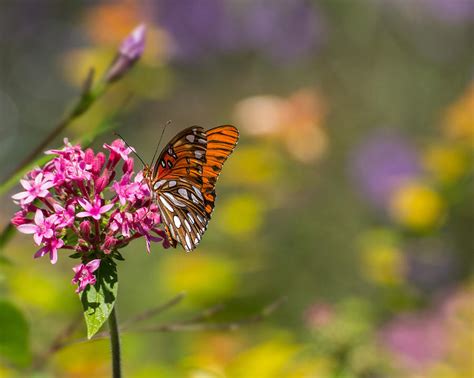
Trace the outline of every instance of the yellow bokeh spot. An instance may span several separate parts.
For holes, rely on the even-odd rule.
[[[224,333],[206,333],[194,339],[192,347],[193,352],[186,361],[188,365],[195,367],[194,371],[201,371],[212,372],[219,375],[224,375],[225,368],[235,357],[241,350],[243,346],[243,339],[234,333],[230,334]]]
[[[250,377],[269,378],[280,377],[283,373],[287,371],[287,367],[291,364],[292,360],[299,348],[295,344],[280,340],[273,340],[247,350],[238,356],[229,367],[228,372],[228,376],[234,378],[245,378]]]
[[[271,145],[260,143],[258,145],[248,146],[239,146],[227,164],[224,174],[226,179],[233,183],[237,183],[246,185],[259,184],[268,184],[274,181],[278,178],[280,172],[279,165],[279,159],[275,149]]]
[[[471,84],[463,95],[459,100],[449,107],[446,113],[444,121],[444,130],[446,135],[451,139],[462,142],[474,148],[474,83]]]
[[[263,201],[254,195],[248,194],[243,194],[241,195],[236,195],[227,199],[227,201],[219,204],[219,211],[217,212],[214,220],[217,225],[225,232],[236,237],[250,234],[258,230],[263,221],[263,214],[264,210]]]
[[[282,375],[282,377],[287,378],[324,378],[331,377],[334,367],[334,363],[327,358],[319,357],[309,360],[300,361],[294,364],[288,369],[287,373]]]
[[[80,378],[81,377],[96,377],[98,378],[111,376],[110,361],[110,348],[108,339],[99,341],[74,344],[67,348],[61,350],[54,356],[53,361],[54,368],[60,377]]]
[[[403,255],[399,249],[390,245],[385,245],[374,245],[362,252],[363,270],[367,278],[376,283],[387,285],[395,285],[401,283],[405,267]]]
[[[469,162],[467,157],[463,150],[455,147],[444,145],[437,145],[429,148],[425,154],[424,159],[424,165],[429,172],[438,180],[445,183],[450,183],[454,182],[464,174],[468,168]]]
[[[18,376],[13,369],[6,366],[0,364],[0,378],[11,378],[16,377]]]
[[[61,288],[63,284],[62,278],[55,279],[49,275],[30,269],[25,270],[17,270],[9,277],[10,287],[16,298],[28,305],[34,307],[47,311],[57,309],[63,306],[62,294],[58,288]]]
[[[390,212],[394,220],[407,227],[416,231],[422,231],[434,227],[439,224],[443,215],[443,202],[439,194],[430,187],[424,184],[415,182],[408,182],[399,188],[393,195],[390,202]]]
[[[110,49],[84,48],[78,48],[70,51],[63,56],[61,64],[66,78],[70,83],[76,86],[81,86],[90,68],[94,68],[95,76],[96,80],[105,72],[115,55],[114,50]]]
[[[188,292],[189,298],[208,299],[222,298],[233,292],[237,284],[237,269],[234,262],[226,259],[210,256],[203,253],[193,254],[174,255],[164,261],[163,265],[160,266],[159,281],[160,286],[168,293],[173,294],[183,291]]]

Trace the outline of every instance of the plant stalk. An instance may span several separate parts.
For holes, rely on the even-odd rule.
[[[110,314],[108,321],[110,335],[112,358],[112,373],[113,378],[121,378],[121,368],[120,345],[119,332],[116,313],[115,306]]]

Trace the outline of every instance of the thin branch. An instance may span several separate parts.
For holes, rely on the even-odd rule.
[[[82,323],[82,316],[78,316],[61,332],[54,338],[49,347],[45,352],[37,356],[34,361],[32,365],[32,369],[36,370],[41,368],[47,361],[49,357],[65,346],[69,345],[70,341],[68,341],[73,334],[79,327]]]
[[[156,307],[139,314],[127,320],[120,328],[122,330],[127,329],[129,326],[141,321],[143,321],[155,316],[179,304],[183,300],[187,293],[182,292],[168,301]]]
[[[105,92],[106,86],[102,85],[98,87],[96,93],[92,92],[92,87],[94,76],[94,70],[92,67],[88,72],[88,73],[83,83],[81,92],[79,97],[71,109],[56,125],[51,131],[21,162],[7,177],[3,182],[7,182],[11,176],[12,177],[23,169],[34,160],[36,156],[40,154],[49,144],[53,140],[68,126],[70,125],[72,121],[80,116],[88,110],[95,101],[95,99]]]
[[[191,324],[203,321],[210,318],[211,317],[220,312],[225,308],[224,304],[218,304],[206,309],[187,320],[181,321],[180,324]]]
[[[207,322],[199,321],[199,319],[205,319],[213,314],[214,314],[222,309],[222,305],[215,306],[202,312],[190,319],[174,323],[170,323],[151,327],[144,327],[139,329],[127,330],[127,332],[183,332],[187,331],[190,332],[216,330],[225,331],[234,331],[243,327],[263,321],[278,309],[287,299],[287,297],[282,297],[268,305],[256,314],[242,319],[230,322]],[[86,338],[75,339],[60,346],[65,347],[78,343],[101,340],[109,337],[109,332],[105,331],[98,333],[90,340]],[[189,321],[195,319],[194,323]]]
[[[141,328],[133,331],[140,332],[165,332],[188,331],[222,330],[234,331],[242,327],[263,321],[279,308],[287,299],[287,297],[281,297],[264,308],[257,314],[238,320],[230,322],[205,322],[197,321],[192,323],[187,321],[166,324],[159,326]]]

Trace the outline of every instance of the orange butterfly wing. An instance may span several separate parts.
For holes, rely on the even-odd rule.
[[[202,182],[203,180],[202,192],[206,200],[206,213],[210,216],[214,207],[215,197],[215,185],[223,165],[229,156],[233,151],[239,139],[239,132],[234,126],[228,125],[224,125],[206,131],[207,140],[206,155],[206,160],[203,167]]]
[[[238,140],[238,132],[236,128],[229,125],[214,128],[205,132],[201,127],[194,126],[186,129],[177,134],[164,149],[152,169],[146,167],[145,174],[151,188],[155,194],[169,241],[174,248],[179,241],[186,251],[191,251],[198,245],[206,228],[214,207],[215,195],[214,187],[223,165],[227,158],[233,150]]]

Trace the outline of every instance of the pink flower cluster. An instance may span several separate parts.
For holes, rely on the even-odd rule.
[[[48,254],[52,263],[57,263],[59,249],[75,251],[73,257],[81,257],[82,263],[72,269],[76,273],[72,283],[79,285],[77,292],[84,290],[87,285],[96,283],[93,272],[99,268],[100,260],[104,258],[122,258],[118,250],[134,239],[144,236],[149,253],[151,241],[164,243],[165,249],[168,245],[164,232],[160,228],[161,220],[158,207],[151,200],[150,190],[141,172],[134,176],[133,169],[134,163],[129,154],[133,151],[120,140],[116,140],[110,145],[104,143],[104,147],[108,152],[108,156],[102,152],[95,154],[92,149],[82,150],[79,145],[73,146],[66,139],[64,148],[60,150],[52,150],[45,152],[56,156],[42,168],[32,169],[21,182],[24,191],[11,196],[21,208],[14,216],[11,222],[20,232],[33,235],[34,242],[40,247],[33,257],[37,258]],[[119,162],[123,164],[119,170]]]

